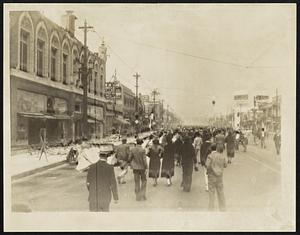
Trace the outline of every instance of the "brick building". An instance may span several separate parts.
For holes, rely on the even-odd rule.
[[[10,85],[11,95],[10,99],[11,115],[11,141],[12,147],[34,145],[39,143],[39,131],[44,126],[47,131],[47,139],[50,145],[60,142],[74,140],[81,136],[82,101],[83,95],[80,68],[83,61],[83,44],[74,36],[76,18],[69,10],[62,18],[62,27],[56,24],[37,11],[10,11]],[[90,65],[88,79],[88,108],[89,138],[104,136],[106,105],[107,101],[104,97],[104,91],[106,76],[106,48],[103,42],[99,49],[99,53],[88,52],[88,64]]]

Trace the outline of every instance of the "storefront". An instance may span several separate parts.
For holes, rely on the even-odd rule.
[[[36,145],[40,143],[40,139],[39,134],[41,128],[46,128],[47,142],[51,145],[57,144],[63,141],[68,141],[72,135],[70,125],[71,127],[70,116],[66,114],[68,110],[67,101],[63,99],[51,96],[47,96],[42,94],[35,93],[24,90],[18,89],[17,92],[17,106],[16,133],[12,133],[12,135],[16,135],[14,139],[15,139],[15,145]]]
[[[104,134],[104,121],[103,108],[98,106],[92,105],[88,105],[88,110],[87,108],[88,116],[88,124],[89,132],[88,130],[89,136],[89,138],[93,138],[98,139],[103,138]]]

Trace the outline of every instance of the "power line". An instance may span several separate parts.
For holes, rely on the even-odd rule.
[[[240,64],[232,62],[225,61],[209,57],[202,56],[196,55],[191,54],[183,51],[179,51],[171,49],[160,47],[145,43],[138,42],[133,40],[127,39],[122,38],[122,40],[125,40],[132,43],[143,46],[159,50],[162,50],[168,52],[190,57],[202,60],[210,61],[216,63],[229,65],[246,69],[264,69],[277,68],[281,68],[285,66],[253,66],[253,64],[255,61],[255,60],[249,65]],[[113,36],[115,38],[119,38],[121,37],[117,37]]]

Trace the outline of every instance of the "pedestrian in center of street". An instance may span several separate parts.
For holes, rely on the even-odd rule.
[[[175,163],[174,162],[175,152],[174,145],[172,142],[172,134],[168,134],[166,137],[166,144],[164,148],[163,158],[162,162],[162,166],[161,177],[163,177],[167,179],[167,186],[171,186],[172,185],[172,181],[171,180],[174,175],[174,167]]]
[[[233,133],[233,130],[231,129],[228,134],[225,138],[226,147],[227,151],[228,163],[231,164],[233,157],[234,159],[235,151],[235,137]]]
[[[192,144],[190,137],[186,135],[183,139],[182,152],[182,167],[183,173],[181,186],[182,186],[184,192],[190,192],[191,188],[192,178],[193,168],[197,161],[193,145]]]
[[[266,148],[265,140],[266,138],[266,132],[265,128],[261,128],[261,148]]]
[[[129,146],[127,143],[127,139],[123,137],[122,140],[122,144],[116,147],[116,157],[120,166],[121,170],[121,172],[117,177],[119,185],[120,184],[125,184],[126,182],[124,179],[128,171],[128,165],[129,155],[130,153]]]
[[[130,152],[129,159],[129,161],[133,170],[135,185],[135,189],[136,199],[137,201],[146,200],[146,188],[147,182],[146,175],[146,171],[148,167],[147,162],[145,150],[141,146],[143,142],[141,139],[137,139],[137,145],[132,148]]]
[[[201,164],[203,168],[204,177],[205,181],[205,188],[207,192],[208,190],[208,182],[207,169],[205,164],[206,162],[207,157],[211,152],[211,144],[212,144],[210,140],[211,138],[210,134],[206,129],[203,133],[203,143],[201,147],[201,156],[200,154],[201,160]]]
[[[116,204],[118,201],[118,194],[117,185],[115,177],[114,168],[106,162],[108,155],[106,152],[100,152],[99,158],[101,159],[89,167],[87,176],[87,180],[86,182],[89,193],[88,202],[89,200],[89,210],[95,212],[109,212],[109,207],[111,200],[112,195]]]
[[[195,138],[193,143],[194,149],[195,147],[195,152],[197,160],[197,162],[195,166],[195,171],[198,171],[199,169],[197,165],[200,164],[201,164],[200,154],[202,142],[202,137],[201,139],[200,134],[198,130],[196,133],[195,131]]]
[[[208,176],[209,198],[209,205],[208,207],[210,211],[214,210],[215,191],[217,194],[219,205],[219,210],[221,211],[225,211],[226,209],[225,199],[223,185],[223,169],[227,167],[227,161],[226,157],[222,154],[223,152],[223,145],[221,144],[213,144],[211,147],[212,152],[208,156],[207,161],[206,159],[206,164]]]
[[[153,186],[157,186],[157,178],[159,177],[159,173],[161,164],[161,160],[160,162],[164,149],[159,145],[159,141],[156,137],[153,141],[153,144],[149,149],[148,155],[150,159],[149,168],[149,178],[153,178],[154,179],[154,183]]]

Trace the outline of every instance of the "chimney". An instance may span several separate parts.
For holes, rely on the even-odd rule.
[[[67,9],[66,14],[61,17],[62,25],[67,32],[69,32],[72,37],[74,37],[75,31],[75,21],[77,18],[74,14],[73,16],[73,11],[68,10]]]

